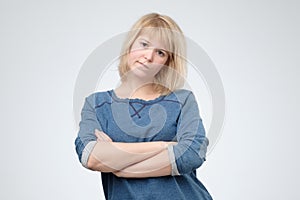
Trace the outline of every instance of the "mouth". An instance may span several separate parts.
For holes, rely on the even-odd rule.
[[[138,63],[142,66],[148,69],[149,69],[149,67],[143,63],[142,63],[138,61],[136,62]]]

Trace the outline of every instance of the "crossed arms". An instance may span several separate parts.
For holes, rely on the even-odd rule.
[[[167,142],[161,141],[128,143],[118,142],[113,142],[110,137],[101,131],[95,131],[100,128],[95,112],[95,104],[93,98],[87,98],[82,111],[82,119],[80,123],[80,130],[75,141],[77,153],[82,164],[86,167],[92,170],[104,172],[110,172],[120,177],[124,177],[128,178],[133,177],[137,178],[165,176],[170,175],[180,175],[188,173],[200,167],[205,160],[206,150],[208,143],[199,113],[195,99],[192,93],[186,97],[183,104],[178,122],[177,132],[176,136],[177,142]]]
[[[162,176],[171,175],[172,168],[167,149],[168,145],[175,145],[175,142],[149,142],[129,143],[113,142],[104,132],[96,130],[95,134],[97,137],[97,142],[94,147],[90,155],[88,160],[87,167],[92,170],[104,172],[110,172],[114,173],[117,177],[124,177],[128,178],[133,177],[137,178]]]

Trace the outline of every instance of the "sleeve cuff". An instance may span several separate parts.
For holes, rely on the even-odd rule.
[[[177,168],[175,157],[173,149],[173,145],[169,145],[168,148],[168,153],[171,165],[172,170],[171,174],[172,176],[176,176],[180,175]]]
[[[92,141],[88,143],[85,147],[82,154],[81,161],[82,165],[86,168],[88,168],[87,165],[88,159],[90,155],[90,154],[92,151],[97,142],[96,141]]]

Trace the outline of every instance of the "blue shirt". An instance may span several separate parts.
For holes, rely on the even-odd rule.
[[[139,142],[162,141],[177,141],[179,144],[168,147],[169,156],[172,166],[172,175],[168,176],[149,178],[120,178],[111,173],[101,173],[103,188],[106,199],[111,200],[135,200],[159,199],[174,200],[211,200],[212,198],[204,186],[196,177],[196,169],[201,166],[205,159],[208,142],[199,112],[198,106],[193,93],[191,91],[181,89],[164,96],[161,96],[153,100],[131,99],[122,99],[117,97],[113,90],[95,93],[86,98],[81,114],[80,129],[77,137],[75,141],[76,149],[80,162],[86,167],[88,158],[95,144],[97,139],[94,133],[95,129],[103,130],[114,142]]]

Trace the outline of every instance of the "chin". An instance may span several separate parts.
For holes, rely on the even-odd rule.
[[[132,76],[143,80],[150,80],[154,78],[150,76],[149,77],[149,73],[146,73],[148,72],[141,69],[136,68],[131,71],[132,73],[130,74],[134,75]]]

